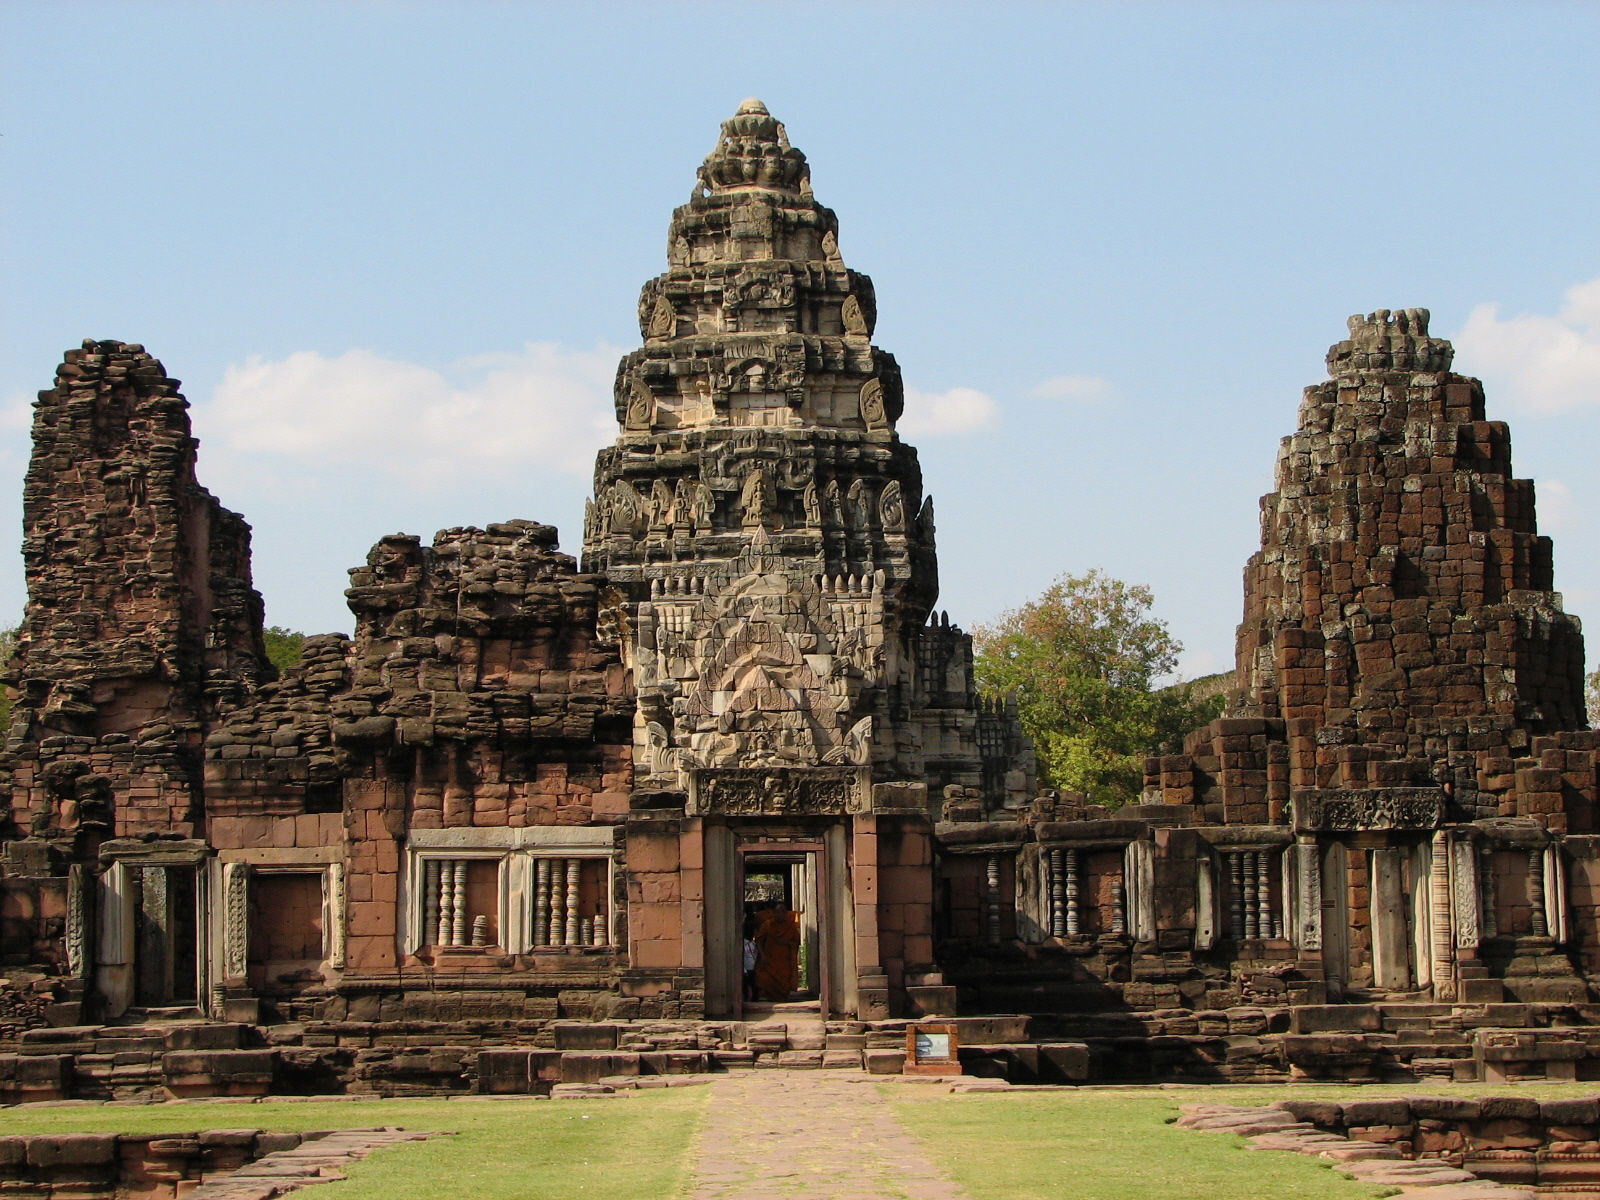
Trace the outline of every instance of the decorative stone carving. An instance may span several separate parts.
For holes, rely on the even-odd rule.
[[[905,519],[905,506],[899,482],[891,479],[886,485],[879,499],[879,508],[881,527],[885,533],[898,533],[903,531]]]
[[[1321,859],[1319,846],[1314,839],[1301,839],[1294,846],[1296,857],[1296,944],[1302,951],[1317,952],[1323,949]]]
[[[636,379],[630,387],[624,423],[624,427],[630,431],[648,431],[654,422],[655,400],[648,386]]]
[[[690,815],[761,816],[843,815],[865,810],[857,771],[835,768],[785,771],[768,771],[734,768],[696,772],[688,811]]]
[[[244,863],[233,862],[224,864],[223,880],[224,932],[223,973],[230,979],[242,979],[248,972],[250,866]]]
[[[1293,802],[1296,831],[1430,830],[1438,827],[1444,818],[1443,794],[1436,788],[1384,788],[1365,790],[1303,791],[1296,794]]]
[[[863,423],[870,430],[882,430],[888,428],[889,424],[885,406],[884,391],[881,379],[874,377],[866,381],[862,386],[860,394],[860,406]]]
[[[676,311],[670,301],[664,296],[658,296],[650,318],[646,336],[652,339],[662,339],[675,335],[677,320]]]
[[[64,938],[69,971],[74,978],[82,978],[87,974],[89,967],[86,908],[88,897],[85,885],[86,870],[82,864],[73,864],[68,871]]]
[[[867,336],[871,333],[859,299],[853,294],[846,297],[841,308],[841,318],[845,333],[851,336]]]

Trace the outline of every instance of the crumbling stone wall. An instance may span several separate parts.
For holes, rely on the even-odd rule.
[[[308,638],[303,664],[260,689],[255,702],[235,711],[208,740],[206,782],[214,845],[223,850],[260,845],[337,846],[349,880],[346,902],[348,971],[363,977],[401,970],[406,959],[396,942],[406,904],[402,864],[412,835],[427,830],[495,830],[616,823],[629,807],[632,735],[630,682],[602,615],[608,597],[598,576],[578,574],[574,560],[558,552],[553,527],[517,520],[480,529],[445,529],[428,545],[410,534],[383,538],[352,576],[349,601],[357,623],[355,637]],[[530,962],[482,954],[455,959],[450,970],[529,970]],[[594,958],[588,965],[603,972],[615,966],[613,958]],[[493,944],[506,942],[495,921]]]

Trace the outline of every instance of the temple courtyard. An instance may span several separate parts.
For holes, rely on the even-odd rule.
[[[0,1110],[0,1156],[48,1137],[54,1146],[53,1185],[17,1195],[111,1195],[69,1182],[95,1154],[95,1134],[118,1131],[124,1172],[122,1195],[173,1195],[172,1180],[127,1178],[134,1135],[158,1135],[150,1150],[174,1155],[193,1143],[249,1142],[248,1132],[398,1129],[435,1136],[378,1148],[360,1160],[334,1164],[332,1151],[309,1160],[333,1181],[293,1189],[295,1197],[400,1200],[417,1197],[535,1200],[545,1197],[628,1198],[903,1198],[907,1200],[1110,1200],[1169,1196],[1200,1200],[1289,1195],[1313,1200],[1414,1194],[1427,1200],[1513,1200],[1536,1192],[1487,1180],[1559,1150],[1580,1172],[1592,1166],[1594,1144],[1571,1140],[1594,1130],[1551,1124],[1595,1115],[1594,1084],[1438,1085],[1418,1100],[1416,1086],[1136,1087],[1027,1088],[971,1078],[881,1078],[854,1071],[748,1071],[674,1081],[675,1086],[549,1098],[195,1100],[152,1105],[69,1103]],[[177,1184],[176,1194],[203,1200],[263,1200],[286,1193],[287,1182],[260,1160],[238,1172]],[[1448,1149],[1427,1165],[1402,1161],[1451,1137],[1451,1123],[1472,1125],[1465,1147],[1483,1178],[1460,1183]],[[1324,1152],[1287,1152],[1288,1135],[1312,1138]],[[1570,1189],[1541,1184],[1536,1194],[1555,1197],[1588,1190],[1574,1176]],[[1287,1103],[1294,1109],[1266,1124],[1256,1106]],[[1358,1120],[1412,1122],[1355,1129]],[[1543,1129],[1542,1150],[1520,1134]],[[1400,1182],[1395,1172],[1415,1172],[1418,1186]]]

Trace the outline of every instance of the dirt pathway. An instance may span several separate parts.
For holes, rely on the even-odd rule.
[[[713,1082],[704,1126],[694,1146],[689,1197],[701,1200],[968,1200],[967,1194],[943,1176],[893,1114],[875,1085],[860,1075],[811,1070],[750,1070],[730,1073]]]

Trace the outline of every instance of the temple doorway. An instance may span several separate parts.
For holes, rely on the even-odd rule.
[[[854,930],[844,825],[819,830],[813,825],[744,822],[708,827],[706,837],[706,922],[707,1014],[745,1019],[747,1013],[766,1016],[774,1005],[803,1005],[825,1016],[854,1010]],[[755,979],[746,979],[746,935],[756,946]]]
[[[144,865],[128,872],[135,955],[133,1004],[147,1008],[193,1005],[198,1002],[197,871],[192,865]]]
[[[797,845],[778,854],[754,848],[741,854],[740,910],[742,983],[741,1008],[798,1001],[817,1001],[823,992],[822,929],[818,919],[821,889],[817,886],[821,845]]]

